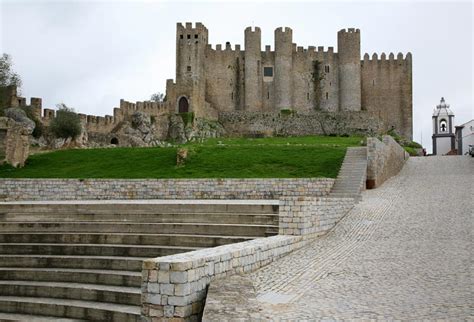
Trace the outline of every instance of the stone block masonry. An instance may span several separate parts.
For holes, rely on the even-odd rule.
[[[142,279],[142,315],[145,321],[153,321],[157,318],[197,321],[202,313],[208,285],[212,279],[242,273],[250,272],[264,266],[298,248],[302,247],[305,242],[302,236],[273,236],[235,244],[222,246],[181,254],[162,257],[144,261]]]
[[[409,156],[409,155],[391,136],[385,135],[381,141],[376,138],[372,137],[367,138],[367,156],[368,160],[367,171],[367,178],[366,185],[367,189],[377,188],[384,182],[391,177],[399,173]]]
[[[208,286],[213,279],[252,272],[293,251],[302,247],[314,237],[324,234],[332,228],[354,205],[354,198],[303,197],[281,197],[279,206],[280,214],[279,224],[280,228],[278,236],[256,239],[251,241],[147,260],[143,263],[142,286],[142,315],[146,321],[162,318],[166,320],[176,319],[181,320],[198,320],[202,314]]]
[[[328,194],[335,180],[328,178],[285,178],[271,179],[120,179],[87,179],[83,180],[77,179],[0,179],[0,201],[31,200],[118,200],[141,199],[278,199],[283,196],[323,196]]]
[[[318,236],[324,234],[334,227],[337,222],[354,206],[354,198],[308,197],[284,197],[280,199],[279,214],[279,235]]]

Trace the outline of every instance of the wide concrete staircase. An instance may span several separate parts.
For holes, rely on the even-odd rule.
[[[350,197],[360,201],[360,192],[365,189],[365,185],[367,172],[367,147],[352,147],[348,148],[342,165],[338,175],[329,195],[331,197]]]
[[[0,203],[0,320],[40,321],[61,319],[61,321],[80,320],[115,321],[138,321],[140,314],[142,261],[145,259],[244,241],[278,234],[278,201],[202,201],[84,202],[42,202]]]

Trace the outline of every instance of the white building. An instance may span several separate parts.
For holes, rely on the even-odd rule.
[[[433,155],[446,155],[450,151],[455,149],[455,145],[454,120],[454,113],[450,110],[449,106],[442,96],[440,103],[434,110],[432,118],[433,122],[433,133],[432,137],[433,143]]]
[[[455,127],[456,147],[458,155],[463,155],[468,153],[469,149],[469,145],[474,145],[474,119]]]

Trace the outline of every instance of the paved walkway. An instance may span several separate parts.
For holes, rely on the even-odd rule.
[[[364,192],[363,199],[336,227],[333,231],[304,248],[250,275],[253,280],[261,312],[251,315],[256,319],[338,319],[436,319],[459,320],[473,319],[473,282],[472,219],[474,211],[474,158],[460,157],[442,157],[411,158],[399,175],[391,179],[377,189]]]

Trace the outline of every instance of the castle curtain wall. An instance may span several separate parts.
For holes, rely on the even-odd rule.
[[[411,54],[407,54],[404,60],[403,54],[398,54],[396,60],[392,53],[387,60],[386,54],[382,54],[380,60],[375,53],[371,60],[367,54],[361,62],[362,104],[362,109],[366,110],[379,118],[384,122],[385,130],[389,130],[394,128],[403,136],[411,139],[413,134],[412,123],[412,65]]]

